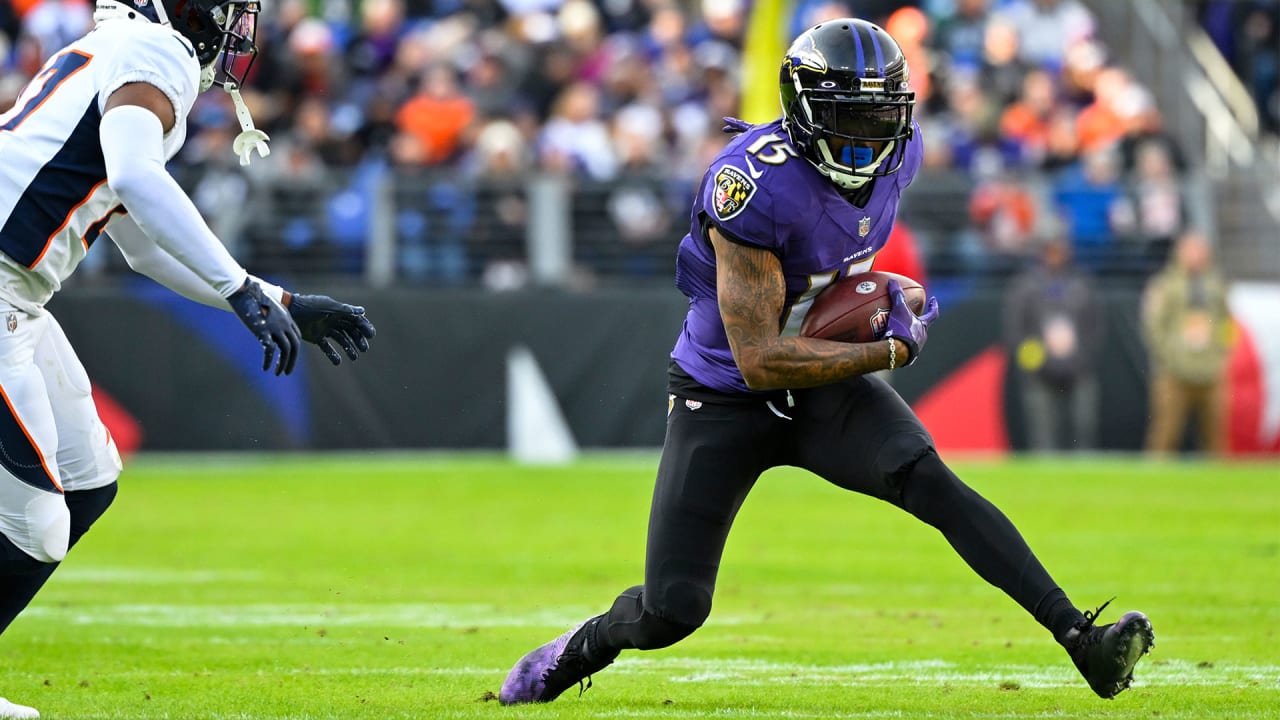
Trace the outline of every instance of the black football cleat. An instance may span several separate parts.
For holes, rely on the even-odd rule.
[[[1133,670],[1140,658],[1154,646],[1154,634],[1150,621],[1143,613],[1135,611],[1127,612],[1115,623],[1103,626],[1095,626],[1095,620],[1102,610],[1110,604],[1110,600],[1092,613],[1084,612],[1084,619],[1066,633],[1062,642],[1077,668],[1094,692],[1101,698],[1110,699],[1129,687],[1133,677]]]
[[[554,640],[529,652],[510,671],[500,690],[499,699],[503,705],[550,702],[576,683],[580,686],[580,693],[591,687],[590,676],[609,665],[618,656],[618,651],[596,648],[591,640],[596,625],[604,616],[597,616],[573,628]]]

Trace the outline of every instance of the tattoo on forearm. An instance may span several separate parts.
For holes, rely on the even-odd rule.
[[[785,300],[785,280],[778,259],[766,250],[741,246],[712,234],[717,256],[717,294],[723,323],[735,358],[748,384],[756,389],[814,387],[887,367],[887,343],[852,344],[792,336],[779,336],[782,310]]]

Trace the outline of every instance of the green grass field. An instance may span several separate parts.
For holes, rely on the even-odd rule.
[[[713,617],[699,633],[666,651],[624,654],[581,698],[574,691],[547,706],[504,708],[493,699],[510,665],[525,651],[608,606],[618,591],[641,580],[646,514],[656,455],[594,456],[565,469],[526,469],[489,456],[136,457],[127,470],[116,505],[73,553],[35,603],[0,639],[0,694],[58,718],[577,718],[1280,718],[1280,465],[1082,460],[956,464],[963,478],[1007,511],[1075,602],[1091,608],[1118,594],[1103,622],[1130,608],[1147,611],[1156,627],[1157,647],[1139,666],[1135,687],[1111,702],[1098,699],[1084,686],[1064,652],[1016,605],[973,575],[937,533],[887,505],[840,491],[801,471],[777,470],[765,476],[741,514],[725,555]]]

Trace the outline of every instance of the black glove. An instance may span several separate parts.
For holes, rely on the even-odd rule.
[[[334,366],[341,364],[341,357],[329,341],[331,339],[337,342],[352,361],[358,360],[360,353],[369,350],[368,340],[375,336],[375,328],[365,315],[364,307],[348,305],[323,295],[292,294],[288,306],[289,312],[300,328],[302,340],[318,345]]]
[[[243,287],[228,297],[227,301],[235,313],[258,339],[265,349],[263,371],[270,369],[273,355],[278,348],[279,354],[275,375],[290,374],[294,368],[299,350],[301,333],[297,324],[278,302],[264,295],[260,286],[251,279],[247,279]]]

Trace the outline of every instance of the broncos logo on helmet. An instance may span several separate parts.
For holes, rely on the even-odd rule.
[[[909,88],[907,63],[899,45],[889,34],[875,24],[860,19],[848,18],[823,22],[799,35],[783,58],[780,75],[780,90],[784,125],[798,151],[837,186],[845,190],[855,190],[873,178],[893,174],[901,168],[907,143],[912,135],[912,112],[916,96]]]
[[[214,84],[237,87],[242,84],[256,55],[256,17],[259,10],[259,0],[96,0],[95,23],[114,18],[124,18],[146,21],[170,27],[191,42],[201,69],[201,90],[207,89]]]

